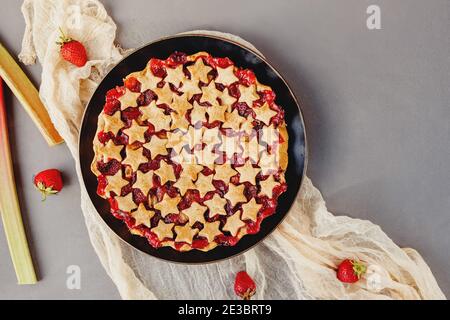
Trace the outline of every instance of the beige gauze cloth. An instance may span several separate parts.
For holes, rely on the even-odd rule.
[[[342,216],[335,216],[328,211],[320,192],[314,187],[309,178],[305,177],[299,196],[283,223],[261,243],[242,255],[221,262],[204,265],[182,265],[162,261],[140,252],[125,243],[108,228],[96,211],[83,187],[81,191],[81,205],[91,242],[103,266],[117,287],[123,299],[236,299],[233,289],[235,273],[245,269],[257,283],[256,299],[445,299],[431,271],[420,255],[413,249],[399,247],[376,225],[371,222]],[[93,0],[25,0],[22,9],[26,24],[20,60],[26,64],[34,64],[36,56],[42,65],[42,80],[40,88],[40,95],[57,129],[66,142],[76,162],[78,178],[82,181],[78,161],[78,135],[84,108],[102,78],[126,53],[115,45],[116,25],[100,2]],[[67,35],[84,43],[90,60],[84,67],[77,68],[62,60],[55,42],[59,35],[58,26],[63,28]],[[336,266],[344,258],[360,259],[369,265],[367,274],[356,284],[343,284],[336,279]],[[251,44],[234,35],[212,32],[217,35],[243,43],[256,50]]]

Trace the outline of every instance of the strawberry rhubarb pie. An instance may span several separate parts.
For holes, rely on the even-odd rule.
[[[260,84],[251,70],[238,68],[229,58],[216,58],[205,52],[201,52],[191,55],[175,52],[165,60],[151,58],[144,70],[129,74],[124,80],[124,85],[108,90],[106,100],[98,119],[98,129],[93,143],[95,155],[91,167],[98,180],[97,194],[110,202],[111,214],[125,222],[131,233],[147,238],[150,245],[156,248],[168,246],[180,251],[197,250],[208,251],[218,246],[233,246],[245,235],[258,233],[262,220],[276,211],[278,197],[287,189],[284,175],[287,165],[287,151],[288,139],[283,109],[275,103],[275,94],[270,87]]]

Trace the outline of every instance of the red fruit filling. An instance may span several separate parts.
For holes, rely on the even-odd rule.
[[[126,88],[131,91],[134,92],[140,92],[141,88],[141,83],[134,77],[128,77],[124,82]]]

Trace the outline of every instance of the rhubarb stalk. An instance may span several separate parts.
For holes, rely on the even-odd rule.
[[[1,77],[0,79],[0,211],[12,261],[16,272],[17,279],[19,284],[33,284],[37,281],[23,225],[16,188],[13,169],[8,136],[8,131],[6,115],[6,110],[3,97],[3,85]]]
[[[0,77],[4,80],[11,90],[21,103],[40,131],[49,145],[52,146],[63,142],[63,140],[58,133],[53,124],[47,111],[41,101],[37,90],[19,66],[0,42]]]

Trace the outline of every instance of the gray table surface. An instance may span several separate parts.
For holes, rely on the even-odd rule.
[[[237,34],[254,43],[284,75],[302,101],[309,142],[309,175],[322,192],[331,212],[374,221],[400,246],[417,248],[429,264],[444,292],[450,295],[450,74],[450,0],[423,1],[419,0],[273,1],[218,1],[196,1],[189,5],[184,1],[130,1],[104,1],[106,8],[118,25],[118,41],[125,47],[136,47],[161,36],[194,29],[213,29]],[[51,299],[91,298],[110,299],[119,298],[117,291],[100,264],[90,244],[80,209],[79,188],[72,159],[65,145],[48,148],[30,119],[15,98],[7,91],[6,100],[17,184],[32,249],[41,281],[35,286],[17,286],[2,227],[0,230],[0,298]],[[0,14],[0,40],[14,55],[20,51],[24,23],[20,10],[21,0],[2,0],[2,10]],[[31,182],[33,173],[49,167],[56,167],[64,172],[66,186],[61,194],[42,203]],[[368,30],[366,26],[366,9],[369,4],[378,4],[381,8],[382,30]],[[81,290],[68,290],[66,284],[68,265],[78,265],[81,269]],[[36,85],[40,83],[40,65],[25,68]]]

